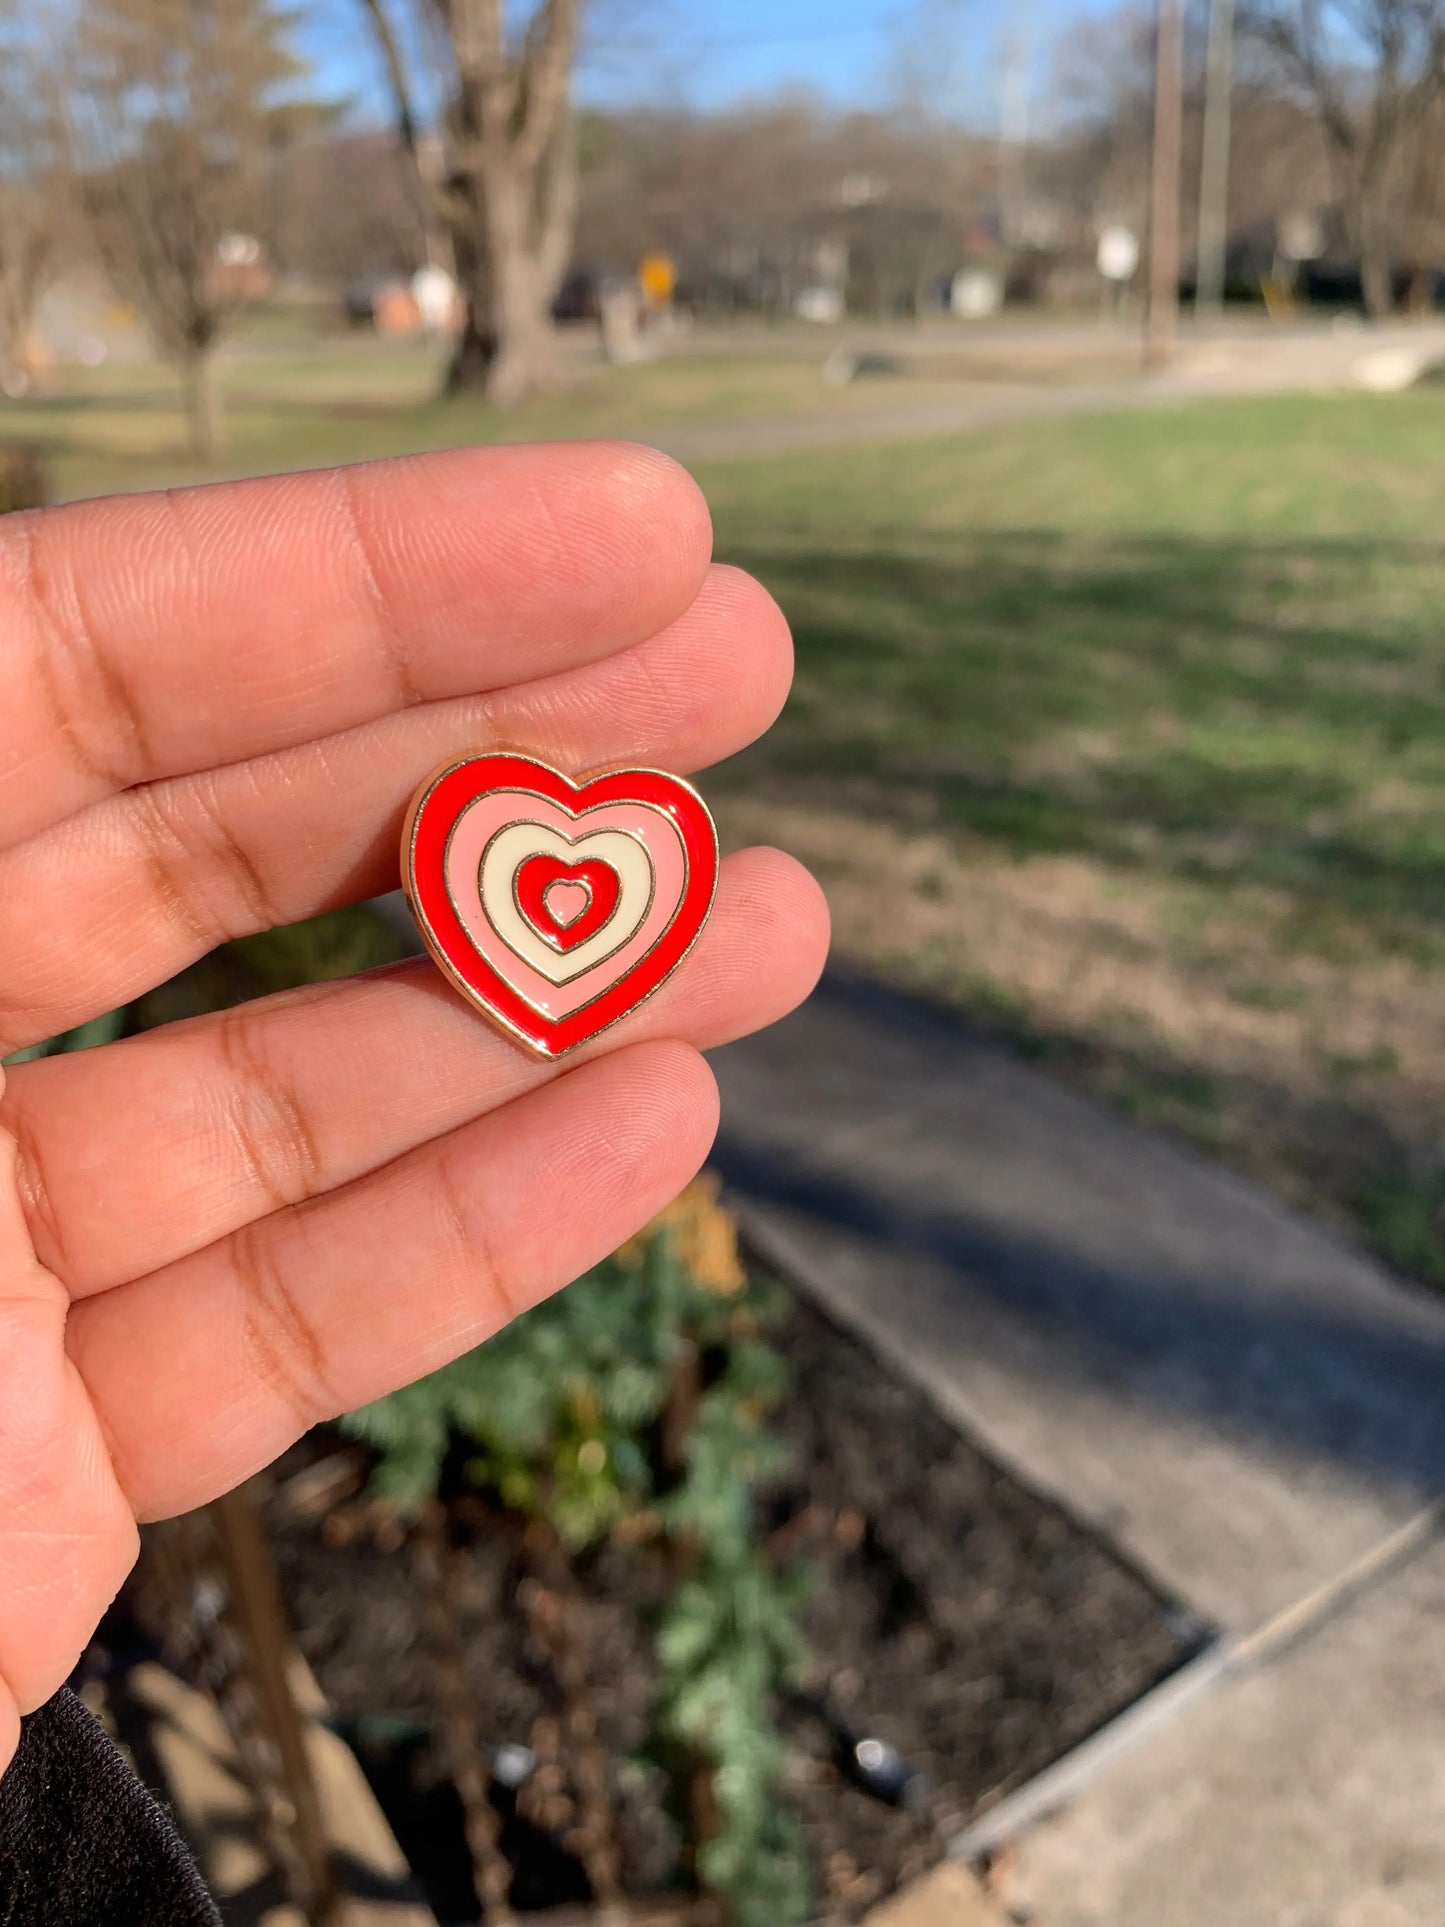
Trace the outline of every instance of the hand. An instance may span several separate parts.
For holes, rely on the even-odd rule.
[[[427,961],[281,995],[94,1050],[11,1067],[0,1107],[0,1766],[14,1754],[19,1720],[63,1682],[134,1558],[137,1521],[189,1509],[236,1485],[312,1425],[436,1368],[599,1260],[673,1196],[705,1157],[716,1125],[716,1089],[698,1050],[775,1019],[807,993],[822,963],[827,919],[816,887],[787,857],[757,849],[726,859],[712,919],[692,955],[653,1000],[560,1069],[529,1058],[468,1010]],[[325,473],[89,504],[0,520],[0,1056],[121,1005],[223,942],[394,887],[398,826],[414,785],[447,755],[493,745],[521,746],[576,773],[615,761],[690,771],[739,749],[771,722],[790,681],[788,632],[769,596],[742,574],[709,566],[709,522],[699,492],[671,462],[642,449],[587,445],[463,452]]]

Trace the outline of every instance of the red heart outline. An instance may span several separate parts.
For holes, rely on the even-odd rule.
[[[621,892],[620,879],[612,866],[596,858],[569,865],[559,857],[543,852],[526,859],[517,870],[514,885],[518,910],[538,934],[564,954],[600,931],[615,913]],[[560,923],[546,904],[547,892],[558,883],[581,884],[589,899],[579,914],[569,923]]]
[[[483,1013],[542,1055],[554,1059],[579,1046],[632,1011],[662,983],[693,946],[710,909],[716,885],[719,858],[717,832],[705,804],[692,786],[667,772],[619,768],[577,782],[533,758],[498,751],[447,765],[421,786],[401,833],[401,868],[406,895],[428,949],[449,978]],[[445,866],[448,837],[460,814],[481,796],[497,790],[530,790],[575,818],[591,807],[611,803],[643,803],[664,812],[678,829],[687,857],[687,882],[675,916],[646,955],[588,1004],[564,1017],[552,1018],[532,1008],[476,950],[454,910],[446,887]]]

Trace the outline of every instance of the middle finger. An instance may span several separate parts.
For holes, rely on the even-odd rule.
[[[0,1057],[67,1030],[137,997],[226,940],[300,920],[395,886],[397,830],[416,783],[449,756],[496,747],[526,749],[577,773],[612,762],[633,762],[692,772],[745,746],[770,725],[785,698],[792,669],[788,627],[768,592],[738,569],[713,567],[690,611],[653,639],[595,663],[489,695],[423,706],[318,742],[116,795],[0,857],[0,903],[22,907],[0,930]]]

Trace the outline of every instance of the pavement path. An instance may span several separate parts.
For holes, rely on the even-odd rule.
[[[1445,1918],[1445,1657],[1438,1631],[1445,1622],[1445,1542],[1438,1540],[1293,1643],[1228,1678],[1179,1718],[1109,1764],[1072,1804],[1031,1831],[1019,1846],[1013,1897],[1032,1908],[1037,1927],[1431,1927]]]
[[[1241,1636],[1332,1579],[1445,1491],[1445,1302],[1402,1286],[1364,1255],[1226,1171],[1095,1106],[926,1007],[845,975],[832,975],[806,1007],[777,1029],[717,1054],[725,1117],[717,1161],[754,1234],[832,1307],[922,1381],[1001,1460],[1097,1527],[1212,1625]]]
[[[772,1030],[713,1054],[724,1102],[716,1160],[751,1241],[836,1317],[866,1337],[1018,1478],[1052,1496],[1142,1566],[1213,1637],[1194,1661],[1044,1774],[980,1817],[954,1847],[963,1859],[1008,1845],[1011,1895],[1037,1927],[1434,1927],[1445,1917],[1445,1385],[1445,1301],[1402,1284],[1363,1253],[1232,1175],[1077,1096],[932,1008],[835,971],[803,1009]]]
[[[1189,341],[1167,371],[1124,381],[1095,381],[1047,386],[1006,385],[961,392],[946,387],[929,403],[888,404],[885,378],[878,378],[879,407],[829,414],[698,425],[652,433],[641,429],[639,437],[684,462],[780,453],[874,441],[964,434],[1014,422],[1154,407],[1212,397],[1338,389],[1361,385],[1362,379],[1390,382],[1392,366],[1402,372],[1445,358],[1445,324],[1432,323],[1334,329],[1317,326],[1248,331]],[[959,354],[960,375],[967,374],[967,355]]]
[[[1076,1096],[927,1007],[838,973],[785,1025],[716,1054],[725,1110],[718,1162],[752,1239],[845,1322],[866,1335],[1008,1469],[1096,1527],[1219,1636],[1196,1690],[1173,1694],[1172,1716],[1136,1720],[1137,1743],[1098,1746],[1059,1818],[1023,1836],[1019,1858],[1040,1927],[1386,1927],[1436,1927],[1445,1913],[1445,1657],[1439,1638],[1445,1559],[1432,1534],[1445,1484],[1445,1302],[1405,1286],[1357,1250],[1230,1174]]]

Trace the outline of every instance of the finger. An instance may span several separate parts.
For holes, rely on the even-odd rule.
[[[269,1217],[162,1271],[72,1308],[68,1347],[103,1419],[121,1485],[140,1517],[160,1516],[202,1503],[265,1464],[310,1426],[422,1375],[495,1333],[510,1319],[601,1260],[665,1204],[700,1166],[716,1129],[716,1088],[704,1061],[686,1045],[659,1041],[614,1052],[328,1196]]]
[[[519,1050],[463,1004],[427,959],[388,970],[273,997],[106,1047],[14,1068],[0,1118],[20,1146],[20,1182],[35,1250],[78,1299],[164,1265],[271,1211],[333,1188],[558,1076],[558,1068]],[[586,1056],[649,1038],[676,1037],[707,1049],[777,1020],[809,993],[822,967],[828,914],[820,891],[804,869],[778,851],[752,850],[725,860],[713,914],[685,964],[627,1023],[583,1048]]]
[[[13,1745],[17,1713],[33,1711],[64,1681],[136,1555],[135,1522],[116,1483],[106,1445],[78,1374],[63,1352],[68,1301],[62,1286],[37,1263],[29,1246],[17,1193],[14,1143],[0,1131],[0,1768]]]
[[[598,658],[656,632],[689,605],[703,577],[711,541],[706,505],[685,472],[651,449],[600,443],[466,450],[300,475],[100,501],[6,518],[0,526],[0,630],[6,635],[6,702],[0,714],[0,824],[12,844],[105,795],[141,782],[224,764],[347,729],[400,708],[492,688]]]
[[[736,569],[713,570],[691,608],[660,635],[604,660],[480,699],[425,706],[325,741],[113,797],[0,858],[0,903],[25,906],[0,927],[0,1055],[63,1032],[165,980],[224,938],[282,925],[396,885],[398,825],[415,785],[449,755],[499,746],[526,747],[572,771],[628,760],[688,771],[740,749],[770,724],[785,699],[792,668],[788,627],[768,592]]]

